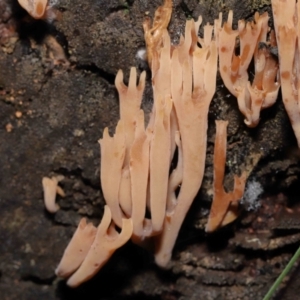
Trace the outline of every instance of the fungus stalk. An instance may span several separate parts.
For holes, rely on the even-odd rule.
[[[160,50],[162,41],[163,32],[166,30],[171,18],[172,12],[172,0],[164,0],[164,4],[158,8],[155,12],[155,14],[152,26],[151,27],[151,22],[150,18],[146,18],[143,24],[144,32],[144,36],[146,44],[147,52],[147,58],[150,68],[152,65],[152,59],[156,52]]]
[[[298,147],[300,147],[300,71],[299,67],[300,57],[300,23],[299,19],[300,15],[300,3],[293,0],[272,0],[272,6],[276,36],[278,46],[278,50],[280,67],[280,71],[281,89],[283,102],[288,115],[298,143]]]
[[[226,133],[228,122],[226,121],[216,121],[216,134],[214,152],[214,180],[213,189],[214,195],[206,229],[206,232],[210,232],[214,231],[220,227],[225,225],[229,223],[235,219],[236,215],[231,213],[229,210],[231,203],[235,203],[241,199],[244,193],[245,186],[246,180],[246,173],[242,173],[241,177],[234,176],[234,186],[233,191],[228,193],[224,190],[223,186],[223,182],[225,173],[227,137]]]
[[[120,227],[122,223],[123,213],[120,206],[119,197],[119,192],[121,184],[122,174],[122,167],[124,162],[125,154],[125,144],[124,127],[124,123],[120,120],[116,128],[116,131],[113,137],[109,137],[108,128],[104,128],[103,137],[99,142],[101,146],[101,164],[100,169],[101,183],[103,194],[107,204],[110,208],[112,214],[112,218],[116,224]]]
[[[64,176],[60,175],[58,176],[54,176],[50,178],[46,177],[43,177],[42,182],[44,194],[44,203],[46,208],[48,212],[52,213],[56,213],[59,209],[60,208],[58,204],[56,204],[56,194],[58,194],[62,197],[66,197],[65,196],[63,189],[57,184],[64,179]]]
[[[94,240],[96,235],[97,229],[92,223],[87,223],[86,219],[82,218],[72,238],[64,252],[63,256],[55,272],[59,277],[66,278],[68,277],[77,270],[85,258]]]
[[[141,102],[145,84],[146,73],[144,72],[141,74],[138,85],[136,84],[137,80],[137,73],[135,68],[131,68],[128,86],[123,83],[123,73],[120,69],[115,80],[115,84],[119,94],[120,112],[120,120],[123,124],[123,131],[121,135],[123,136],[125,145],[124,152],[124,158],[121,170],[121,174],[120,185],[118,189],[118,197],[117,201],[124,213],[128,216],[130,216],[132,211],[131,190],[130,169],[130,153],[135,137],[136,119],[140,111]],[[100,163],[107,163],[109,168],[110,160],[107,161],[103,158]],[[107,172],[103,169],[101,173],[103,177],[107,177]],[[116,224],[120,225],[120,213]],[[101,153],[102,151],[102,144],[101,146]]]
[[[161,266],[166,266],[170,259],[177,236],[183,221],[201,185],[203,177],[204,171],[206,152],[207,130],[207,118],[209,106],[215,91],[216,86],[217,56],[218,58],[216,43],[213,39],[212,34],[212,26],[206,25],[204,28],[204,38],[201,42],[201,49],[197,44],[198,39],[197,35],[201,20],[198,23],[191,20],[186,23],[185,37],[181,39],[181,43],[173,50],[171,58],[171,93],[176,113],[181,140],[177,137],[177,143],[181,148],[179,152],[182,156],[179,160],[180,164],[174,176],[177,179],[168,182],[171,184],[178,183],[182,179],[180,183],[180,189],[177,199],[170,191],[174,191],[174,186],[169,188],[169,197],[172,197],[168,203],[164,225],[162,233],[156,237],[156,242],[155,259],[157,264]]]
[[[70,287],[76,287],[89,279],[96,274],[101,267],[106,263],[115,251],[117,249],[125,244],[130,239],[133,229],[132,219],[122,219],[122,229],[120,233],[116,232],[115,225],[112,221],[112,215],[109,207],[105,206],[103,218],[97,229],[96,229],[90,224],[87,225],[83,219],[66,250],[61,262],[56,271],[58,275],[68,276],[71,272],[75,271],[68,280],[67,283]]]

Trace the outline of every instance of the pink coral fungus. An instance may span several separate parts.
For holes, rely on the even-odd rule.
[[[223,186],[223,182],[225,173],[226,151],[226,140],[227,136],[226,131],[228,123],[227,121],[216,121],[216,134],[214,154],[214,196],[206,229],[207,232],[211,232],[216,230],[216,229],[229,223],[233,221],[237,217],[229,211],[230,204],[240,200],[244,193],[245,184],[246,180],[246,173],[243,173],[241,177],[234,176],[234,186],[233,191],[228,193],[224,190]]]
[[[134,243],[143,244],[146,240],[153,242],[155,259],[158,265],[164,267],[170,260],[177,236],[187,213],[202,184],[205,166],[209,107],[215,92],[218,60],[218,46],[230,48],[228,61],[233,59],[235,68],[240,69],[244,89],[248,78],[244,64],[241,58],[233,56],[236,33],[232,33],[229,41],[225,42],[223,36],[231,32],[229,19],[226,32],[222,32],[218,19],[215,26],[205,24],[203,38],[198,37],[199,28],[202,22],[201,16],[197,21],[191,20],[186,21],[185,35],[181,37],[179,44],[173,46],[166,28],[170,19],[172,8],[172,1],[166,0],[156,14],[152,29],[148,20],[144,25],[149,61],[151,65],[154,102],[149,122],[146,126],[144,112],[141,108],[141,102],[145,85],[145,72],[141,74],[138,82],[136,68],[131,69],[128,87],[123,82],[123,72],[119,71],[114,82],[119,93],[120,105],[120,118],[113,136],[110,136],[106,127],[100,140],[101,154],[101,185],[106,204],[103,218],[98,229],[82,220],[57,269],[57,274],[64,277],[70,276],[67,283],[71,286],[76,286],[87,280],[97,272],[109,258],[115,250],[131,238]],[[214,189],[215,195],[206,231],[212,231],[236,218],[230,209],[233,202],[237,202],[242,196],[246,179],[244,175],[235,178],[234,192],[226,193],[222,187],[226,154],[226,122],[217,122],[217,132],[215,162],[215,178]],[[273,86],[264,83],[265,75],[261,73],[265,66],[269,64],[267,54],[262,50],[256,54],[263,60],[262,56],[266,56],[265,62],[258,66],[260,72],[255,82],[256,88],[272,90]],[[261,35],[261,25],[268,17],[256,17],[256,41]],[[231,84],[241,79],[230,73],[226,73],[226,80]],[[245,35],[253,34],[248,24]],[[224,56],[220,65],[225,66]],[[116,227],[120,228],[120,234],[116,232]],[[245,24],[239,27],[244,30]],[[247,65],[251,58],[247,57]],[[273,73],[269,77],[274,80]],[[237,90],[235,85],[232,90]]]
[[[237,98],[239,108],[245,117],[245,124],[250,127],[257,126],[261,109],[269,107],[275,103],[280,85],[276,80],[277,72],[277,61],[270,53],[268,46],[275,46],[275,40],[271,38],[269,42],[267,39],[269,14],[265,13],[263,15],[255,14],[254,21],[246,23],[243,19],[239,21],[237,30],[232,29],[233,17],[233,12],[229,11],[228,20],[221,27],[222,17],[221,13],[219,18],[216,22],[216,33],[218,37],[219,63],[220,74],[227,89]],[[250,83],[248,73],[248,68],[253,57],[254,57],[255,72],[255,76],[252,84]],[[239,55],[234,54],[239,40]]]
[[[284,105],[290,119],[299,147],[300,147],[300,88],[300,71],[299,67],[300,55],[300,10],[300,2],[295,0],[272,0],[272,4],[277,43],[278,43],[278,48],[280,67],[281,91]]]

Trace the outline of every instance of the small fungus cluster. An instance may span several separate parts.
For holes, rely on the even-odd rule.
[[[277,45],[272,31],[268,42],[267,38],[269,29],[268,26],[268,14],[264,13],[263,15],[255,14],[254,21],[246,23],[244,20],[239,20],[237,30],[232,30],[233,14],[231,10],[228,16],[228,20],[221,27],[222,17],[221,13],[219,18],[216,22],[219,47],[219,68],[222,79],[227,89],[237,98],[239,109],[245,117],[245,124],[250,127],[256,127],[259,121],[260,110],[271,106],[275,103],[280,85],[276,80],[278,71],[277,60],[271,53],[271,49]],[[252,84],[249,82],[248,70],[250,63],[254,57],[255,74]],[[239,55],[234,54],[239,49]]]
[[[190,207],[201,186],[205,167],[209,107],[216,89],[216,79],[219,57],[219,71],[226,87],[237,99],[239,108],[245,117],[246,126],[255,127],[258,123],[261,109],[271,106],[276,100],[280,86],[278,72],[280,76],[283,99],[300,145],[299,74],[299,29],[298,18],[300,11],[300,5],[294,0],[272,0],[276,35],[268,29],[268,14],[255,14],[254,22],[239,21],[237,29],[232,29],[233,12],[229,13],[227,22],[222,25],[222,15],[215,21],[214,26],[208,24],[203,27],[203,38],[198,37],[198,32],[202,22],[201,16],[197,21],[191,20],[186,21],[185,33],[178,45],[171,45],[170,37],[167,30],[172,11],[172,0],[165,0],[165,4],[157,10],[152,26],[148,18],[144,24],[148,61],[151,68],[154,102],[151,117],[146,127],[144,111],[140,109],[145,83],[145,71],[141,74],[137,85],[137,73],[135,68],[131,69],[128,87],[123,82],[123,74],[120,69],[114,81],[120,98],[120,118],[113,136],[109,136],[107,127],[100,142],[101,152],[101,186],[106,203],[103,218],[97,228],[82,218],[56,270],[56,275],[68,279],[68,286],[76,287],[93,276],[107,261],[115,251],[130,239],[135,243],[142,246],[151,241],[154,245],[154,254],[156,263],[164,268],[171,259],[172,252],[179,230]],[[238,201],[243,197],[247,175],[244,171],[240,177],[235,176],[233,191],[225,192],[223,182],[225,173],[227,128],[228,122],[219,120],[216,124],[216,131],[214,155],[214,169],[213,200],[206,228],[206,232],[211,232],[235,220],[238,215]],[[57,208],[54,204],[58,179],[43,179],[46,205],[54,212]],[[248,68],[253,58],[256,71],[251,84],[249,80]],[[279,65],[273,52],[278,43]]]

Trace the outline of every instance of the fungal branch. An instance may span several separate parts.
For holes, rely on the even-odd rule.
[[[299,66],[300,58],[300,19],[299,21],[300,13],[300,3],[295,0],[272,0],[272,4],[274,20],[274,24],[278,46],[278,49],[280,68],[281,91],[284,105],[290,119],[298,143],[298,147],[300,147],[300,72]]]
[[[167,28],[171,18],[172,12],[172,0],[164,0],[164,4],[158,8],[155,12],[155,14],[152,26],[151,25],[151,18],[146,18],[143,24],[145,41],[146,45],[147,53],[147,59],[150,67],[152,64],[152,60],[154,55],[160,50],[162,41],[162,37],[164,32]]]
[[[162,233],[156,237],[156,248],[155,257],[157,265],[164,266],[169,262],[178,233],[184,219],[201,185],[203,179],[206,153],[207,129],[207,118],[209,106],[215,91],[216,86],[217,56],[218,58],[216,43],[213,38],[212,31],[212,26],[208,25],[204,26],[204,41],[210,41],[207,43],[203,42],[202,47],[197,46],[197,34],[201,22],[196,22],[189,20],[186,24],[185,37],[181,39],[181,43],[173,50],[171,58],[171,93],[175,109],[181,141],[181,150],[178,154],[183,155],[179,159],[181,165],[173,172],[182,172],[180,184],[180,190],[177,197],[172,196],[173,201],[168,200],[168,208]],[[175,190],[173,185],[170,189]],[[169,183],[174,185],[174,181]]]
[[[229,11],[228,20],[221,27],[222,19],[222,13],[219,17],[215,24],[218,42],[219,60],[219,68],[222,79],[227,89],[237,98],[239,109],[245,117],[245,124],[250,127],[255,127],[259,122],[260,114],[260,110],[272,106],[276,101],[280,84],[276,81],[278,66],[277,60],[271,53],[270,49],[276,46],[276,41],[274,37],[274,33],[270,33],[270,40],[268,40],[268,20],[269,18],[267,13],[260,15],[255,12],[254,21],[246,23],[244,20],[239,20],[237,30],[232,30],[233,16],[233,12]],[[249,80],[248,69],[252,59],[254,57],[255,73],[254,79],[251,85]],[[235,54],[239,46],[239,55]]]
[[[213,191],[214,195],[206,228],[206,232],[210,232],[214,231],[220,227],[225,225],[231,222],[236,219],[237,215],[234,211],[230,211],[230,206],[233,202],[233,204],[241,199],[244,193],[245,186],[246,180],[246,174],[244,171],[240,177],[234,176],[234,184],[233,191],[228,193],[224,190],[223,183],[225,172],[227,137],[226,131],[227,129],[228,121],[216,121],[216,134],[214,152],[214,178]]]
[[[66,283],[72,287],[76,287],[96,274],[103,265],[107,262],[114,252],[117,249],[125,244],[130,239],[133,229],[132,219],[122,219],[122,229],[120,233],[116,231],[114,222],[112,222],[112,215],[109,206],[105,206],[102,220],[97,229],[91,224],[86,225],[84,218],[80,223],[78,228],[73,238],[68,246],[60,263],[56,270],[56,273],[61,276],[67,276],[72,274]]]

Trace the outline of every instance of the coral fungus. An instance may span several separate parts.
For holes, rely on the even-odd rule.
[[[206,229],[207,232],[211,232],[215,230],[222,225],[225,225],[232,221],[236,218],[229,210],[230,204],[235,202],[241,199],[244,193],[245,184],[246,180],[246,175],[245,171],[240,177],[234,176],[234,186],[233,191],[228,193],[224,190],[223,185],[223,181],[225,172],[226,152],[226,138],[227,136],[226,131],[228,123],[227,121],[216,121],[216,134],[214,154],[214,197],[207,224]]]
[[[186,24],[185,37],[181,37],[181,42],[171,50],[170,36],[165,28],[170,20],[169,7],[159,8],[159,22],[157,12],[152,33],[157,39],[154,48],[148,44],[148,54],[152,62],[152,76],[154,103],[151,117],[146,129],[144,123],[144,112],[140,109],[142,96],[145,84],[145,73],[141,73],[138,85],[135,67],[131,69],[128,87],[124,85],[122,71],[118,72],[115,82],[120,97],[120,119],[113,137],[109,136],[107,127],[104,131],[101,141],[101,183],[104,196],[107,204],[104,216],[95,234],[95,228],[82,221],[67,249],[57,270],[57,274],[65,277],[75,271],[68,281],[68,285],[75,286],[91,277],[103,264],[113,252],[131,237],[133,241],[139,244],[149,237],[155,244],[155,258],[158,265],[165,266],[169,261],[181,225],[201,185],[204,173],[207,133],[207,117],[210,103],[215,92],[218,54],[216,41],[213,36],[213,26],[208,25],[204,26],[204,38],[199,40],[197,34],[202,21],[200,17],[197,23],[190,19]],[[120,238],[123,242],[107,242],[103,235],[111,223],[109,231],[114,230],[115,225],[121,228]],[[78,252],[79,239],[85,239],[91,248],[82,250],[79,258],[68,264],[66,262]],[[169,177],[169,173],[172,160],[175,155],[178,162]],[[151,218],[146,217],[148,210]],[[165,5],[169,5],[171,1],[166,1]],[[179,195],[174,193],[179,188]],[[148,28],[144,28],[147,34]]]
[[[280,66],[281,91],[284,105],[289,117],[295,134],[297,139],[298,145],[300,148],[300,98],[299,100],[300,94],[299,92],[300,88],[300,74],[299,65],[300,55],[299,51],[300,47],[299,41],[300,37],[300,32],[299,28],[300,24],[299,18],[300,14],[300,3],[295,0],[272,0],[272,4],[274,20],[274,24],[278,46],[278,50]]]
[[[172,0],[164,0],[164,4],[156,10],[152,26],[151,28],[151,22],[150,18],[146,18],[143,24],[145,40],[147,48],[147,56],[148,62],[151,67],[152,63],[152,59],[155,54],[161,47],[163,32],[167,27],[170,21],[172,12]]]
[[[228,20],[221,27],[222,17],[222,13],[216,23],[216,33],[218,37],[219,63],[219,70],[224,83],[228,90],[237,98],[239,108],[245,117],[245,124],[250,127],[257,126],[261,109],[269,107],[275,103],[280,85],[276,82],[277,70],[277,61],[271,54],[266,45],[275,46],[275,39],[271,37],[270,41],[267,40],[268,26],[268,14],[264,13],[263,15],[255,14],[254,21],[246,23],[243,19],[239,21],[237,30],[232,30],[233,12],[229,11]],[[253,57],[255,66],[255,77],[251,85],[248,78],[248,68]],[[235,55],[238,37],[239,38],[240,55]]]
[[[152,27],[149,18],[145,21],[144,26],[149,64],[152,72],[152,83],[154,102],[149,122],[145,126],[145,117],[141,104],[145,83],[145,72],[141,73],[139,81],[135,67],[131,69],[128,87],[124,84],[122,71],[118,72],[115,81],[120,101],[120,118],[113,136],[108,135],[108,127],[104,129],[103,136],[100,140],[101,156],[100,175],[102,189],[106,204],[103,218],[97,228],[83,219],[80,223],[56,271],[57,275],[69,278],[67,283],[74,287],[87,280],[95,274],[110,257],[115,250],[131,239],[134,243],[143,245],[146,240],[153,243],[155,260],[158,265],[164,267],[168,264],[181,226],[188,211],[202,184],[205,166],[209,107],[215,93],[218,62],[218,54],[220,59],[219,66],[224,83],[231,93],[237,97],[239,108],[244,115],[246,125],[253,127],[258,125],[260,110],[273,104],[277,97],[279,86],[277,79],[278,66],[276,58],[271,54],[271,47],[277,46],[273,33],[268,34],[268,14],[255,14],[253,22],[247,23],[239,21],[237,30],[232,30],[233,14],[229,13],[227,22],[221,27],[221,14],[213,26],[208,24],[203,27],[203,38],[198,37],[198,32],[202,22],[201,16],[197,21],[191,20],[186,21],[185,33],[178,45],[172,45],[167,29],[172,9],[172,1],[166,0],[164,4],[157,10]],[[240,177],[234,176],[234,186],[232,192],[226,192],[223,186],[223,181],[225,174],[227,126],[228,121],[216,121],[216,135],[214,155],[214,169],[213,200],[206,228],[206,232],[211,232],[235,220],[238,215],[238,202],[243,196],[247,176],[244,171]],[[248,67],[253,57],[255,72],[252,84],[249,80]],[[239,38],[240,44],[240,55],[235,54]],[[283,73],[284,65],[281,70],[281,78],[284,79]],[[286,64],[292,67],[290,59]],[[280,27],[277,35],[282,34]],[[295,33],[290,35],[295,39]]]

